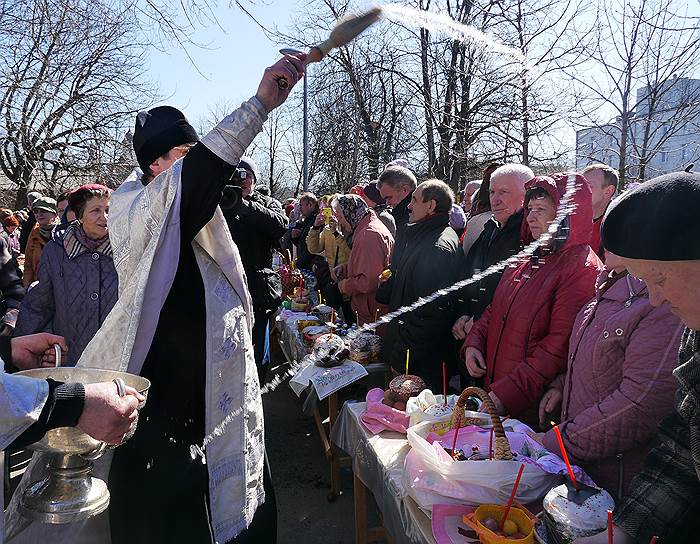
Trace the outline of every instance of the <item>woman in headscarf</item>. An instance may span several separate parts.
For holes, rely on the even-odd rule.
[[[577,209],[563,219],[554,238],[541,247],[528,259],[503,273],[491,303],[473,325],[463,345],[463,358],[471,378],[484,379],[484,385],[500,414],[510,414],[534,428],[538,425],[539,402],[550,383],[567,369],[568,343],[577,313],[595,295],[595,284],[602,265],[588,244],[592,227],[591,189],[584,177],[576,174],[574,182],[576,189],[572,197]],[[535,177],[527,183],[525,199],[526,221],[523,225],[522,239],[527,243],[542,237],[555,217],[569,177],[564,174],[556,174],[551,177],[543,176]]]
[[[341,195],[334,200],[332,205],[344,236],[351,248],[350,258],[347,264],[338,266],[332,271],[332,275],[342,293],[351,297],[351,304],[360,325],[374,321],[376,317],[387,312],[387,306],[377,303],[375,296],[378,286],[378,277],[388,267],[394,243],[394,238],[384,224],[358,195]]]
[[[39,283],[34,287],[23,301],[15,332],[16,337],[49,330],[66,338],[70,350],[65,359],[65,365],[75,365],[87,344],[93,337],[116,302],[118,283],[107,228],[110,190],[105,185],[83,185],[69,195],[69,206],[79,218],[64,228],[56,229],[52,238],[44,248],[38,275]]]
[[[19,220],[11,211],[9,215],[4,214],[0,219],[2,226],[0,234],[6,241],[13,258],[17,258],[20,254],[19,237]]]

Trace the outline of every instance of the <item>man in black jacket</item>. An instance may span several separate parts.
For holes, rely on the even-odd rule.
[[[319,213],[318,200],[313,193],[308,192],[299,195],[299,204],[301,216],[300,221],[291,229],[291,241],[297,248],[297,254],[296,265],[298,269],[313,271],[313,265],[318,262],[323,261],[322,257],[313,254],[309,251],[306,243],[306,239],[310,230],[313,226],[317,215]]]
[[[449,225],[449,212],[454,201],[452,191],[443,181],[429,180],[418,185],[408,206],[410,223],[405,227],[405,233],[395,246],[391,266],[392,276],[379,287],[376,296],[377,301],[389,305],[390,311],[411,303],[442,288],[453,284],[459,275],[460,252],[458,239],[454,230]],[[442,386],[442,362],[451,363],[452,345],[449,328],[454,316],[450,303],[450,297],[444,297],[389,323],[385,332],[381,358],[398,372],[405,372],[406,349],[410,349],[410,372],[422,377],[433,391],[440,391]]]
[[[408,206],[410,202],[417,183],[415,176],[409,169],[398,165],[389,165],[382,173],[379,177],[377,184],[380,194],[385,200],[387,205],[392,207],[391,212],[394,218],[396,229],[395,240],[398,245],[406,226],[409,222],[409,211]]]
[[[265,334],[270,315],[281,303],[281,286],[279,274],[271,269],[274,249],[279,246],[279,241],[286,231],[287,220],[280,203],[275,199],[265,195],[256,188],[259,177],[257,166],[253,159],[243,156],[240,161],[233,177],[234,184],[226,189],[231,202],[222,201],[222,208],[234,241],[238,247],[245,272],[253,304],[254,314],[253,340],[255,357],[260,383],[264,383],[266,367],[262,364],[265,350]],[[235,191],[235,197],[231,191]]]
[[[523,219],[523,204],[525,192],[524,185],[535,176],[532,170],[524,165],[514,164],[506,164],[495,170],[491,175],[490,188],[490,200],[493,217],[486,222],[482,233],[470,249],[461,275],[462,279],[468,278],[517,253],[521,247],[521,226]],[[457,295],[457,308],[459,317],[454,324],[452,331],[455,338],[459,340],[464,339],[474,321],[478,319],[486,308],[490,304],[501,277],[500,273],[494,274],[459,291]]]

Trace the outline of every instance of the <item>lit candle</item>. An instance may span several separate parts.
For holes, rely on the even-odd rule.
[[[612,511],[608,509],[607,514],[608,544],[614,544],[613,541],[613,532]]]
[[[560,432],[557,425],[552,421],[551,422],[558,441],[561,451],[563,459],[567,467],[573,485],[576,490],[578,490],[578,485],[567,454],[564,445]]]
[[[333,334],[334,314],[334,310],[332,307],[331,311],[330,322],[330,337],[332,340]]]
[[[408,377],[409,361],[410,353],[410,349],[407,349],[406,352],[406,357],[405,374],[406,378]]]

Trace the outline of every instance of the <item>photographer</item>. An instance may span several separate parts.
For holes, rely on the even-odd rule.
[[[278,201],[256,190],[256,184],[259,178],[257,166],[251,158],[242,157],[232,178],[232,184],[225,188],[221,206],[234,242],[238,248],[245,271],[254,309],[253,341],[255,357],[260,383],[264,382],[265,368],[262,364],[265,348],[265,333],[270,313],[280,305],[281,285],[278,274],[271,268],[273,251],[286,231],[287,220],[281,205]]]

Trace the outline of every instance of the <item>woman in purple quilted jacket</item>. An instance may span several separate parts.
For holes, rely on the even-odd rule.
[[[582,466],[596,483],[606,489],[617,499],[623,495],[631,479],[640,469],[647,454],[656,444],[655,438],[658,424],[672,408],[676,384],[671,371],[677,366],[678,347],[683,329],[680,319],[672,314],[668,304],[652,307],[645,283],[626,272],[618,257],[605,251],[606,267],[599,276],[595,298],[582,308],[576,318],[569,344],[568,368],[566,373],[553,382],[540,403],[540,425],[548,430],[543,437],[543,443],[548,450],[559,453],[559,445],[549,422],[561,402],[561,422],[559,426],[567,452],[572,461]]]
[[[74,366],[88,343],[93,337],[116,302],[118,295],[118,280],[107,229],[110,190],[101,184],[83,185],[69,195],[69,207],[75,212],[78,219],[61,228],[55,229],[52,238],[44,248],[39,267],[38,282],[26,295],[20,309],[14,336],[21,336],[45,331],[64,336],[69,350],[64,360],[64,366]]]

